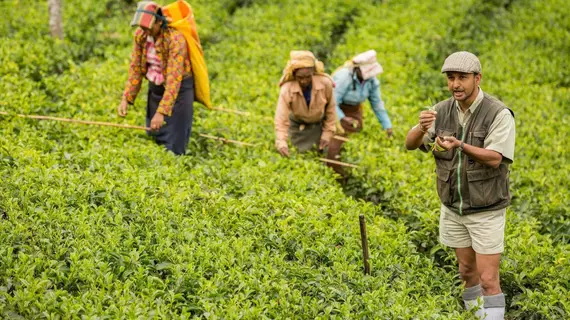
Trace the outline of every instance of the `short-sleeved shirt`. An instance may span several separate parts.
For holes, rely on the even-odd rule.
[[[502,163],[511,164],[514,160],[515,138],[515,125],[514,118],[508,108],[499,112],[489,127],[489,131],[484,140],[484,148],[498,152],[503,156]],[[464,113],[460,108],[459,103],[455,100],[454,105],[457,109],[459,121],[462,127],[465,127],[470,117],[475,111],[480,104],[484,97],[484,93],[480,87],[479,92],[475,100],[469,108]],[[428,144],[434,143],[436,137],[435,126],[432,126],[424,137],[424,143],[428,151],[429,149]],[[488,212],[501,213],[507,211],[504,207],[503,209],[487,211]],[[446,210],[446,212],[453,212],[452,210],[442,205]],[[442,208],[442,215],[444,213]]]
[[[510,164],[514,161],[515,139],[515,126],[514,117],[508,109],[505,109],[498,113],[496,117],[491,124],[489,131],[484,140],[484,148],[498,152],[503,156],[503,162]],[[484,97],[483,89],[479,88],[479,92],[476,98],[470,107],[464,112],[461,109],[457,101],[453,102],[456,109],[457,109],[459,121],[463,128],[466,124],[471,116],[479,106]],[[428,131],[424,139],[424,143],[426,146],[434,142],[436,135],[434,125]]]

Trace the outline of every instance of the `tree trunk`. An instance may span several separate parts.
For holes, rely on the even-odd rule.
[[[52,36],[61,39],[63,39],[62,11],[62,0],[48,0],[49,20],[50,31]]]

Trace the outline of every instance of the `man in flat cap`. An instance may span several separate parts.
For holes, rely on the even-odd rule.
[[[500,257],[504,249],[504,233],[507,207],[510,203],[509,182],[509,166],[514,160],[515,132],[514,114],[504,103],[482,91],[480,87],[482,72],[480,61],[474,54],[464,51],[451,54],[445,61],[441,71],[447,75],[448,88],[453,97],[435,104],[432,110],[422,111],[419,116],[419,123],[408,132],[406,139],[407,150],[419,149],[425,152],[431,151],[435,159],[437,179],[437,191],[442,203],[440,212],[439,239],[442,244],[454,248],[459,264],[459,271],[465,286],[463,297],[467,309],[476,309],[475,314],[483,320],[504,319],[505,299],[500,287],[499,276]]]

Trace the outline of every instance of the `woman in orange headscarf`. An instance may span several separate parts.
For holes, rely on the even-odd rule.
[[[292,144],[301,152],[307,151],[317,144],[320,150],[327,147],[334,134],[336,117],[335,104],[332,79],[325,73],[323,63],[317,60],[311,51],[290,51],[290,58],[280,81],[281,88],[275,117],[276,147],[280,154],[285,157],[289,157],[289,151],[287,139],[290,135]]]
[[[160,6],[151,1],[143,1],[139,3],[131,25],[137,27],[134,37],[134,47],[132,53],[128,79],[118,111],[119,116],[126,116],[128,104],[133,104],[137,95],[140,90],[143,77],[149,81],[149,85],[146,118],[146,123],[153,131],[148,133],[153,136],[157,142],[178,155],[185,153],[191,132],[193,119],[194,81],[192,74],[190,58],[186,41],[183,34],[178,30],[168,27],[167,20],[163,14]]]

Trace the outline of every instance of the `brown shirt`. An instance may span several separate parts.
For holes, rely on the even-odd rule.
[[[333,90],[333,83],[330,78],[318,75],[314,75],[312,79],[312,84],[311,101],[308,107],[301,88],[297,81],[289,81],[282,85],[280,92],[275,118],[276,146],[279,149],[287,146],[288,130],[290,126],[290,115],[295,119],[301,122],[308,123],[314,123],[323,122],[323,131],[321,137],[322,140],[330,141],[335,131],[336,112],[334,95]]]

